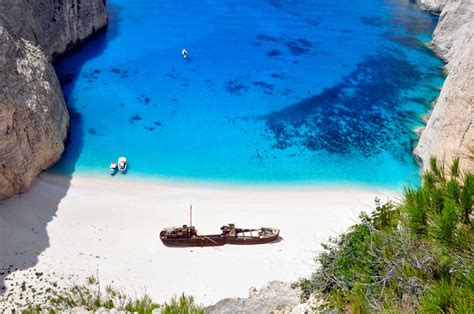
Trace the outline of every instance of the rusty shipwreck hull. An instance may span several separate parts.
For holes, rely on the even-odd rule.
[[[184,238],[175,238],[167,236],[165,231],[160,232],[160,238],[165,246],[174,247],[202,247],[217,246],[221,246],[226,244],[226,240],[225,236],[219,235],[212,235],[200,236],[198,235],[190,237]]]
[[[228,235],[226,237],[226,244],[239,245],[244,245],[263,244],[273,242],[279,238],[279,230],[272,228],[261,228],[259,229],[237,229],[236,236]],[[253,236],[254,233],[260,234],[257,236]]]
[[[252,245],[269,243],[279,239],[279,230],[273,228],[247,229],[238,229],[233,227],[229,229],[225,226],[221,228],[223,230],[222,234],[210,235],[198,235],[194,228],[195,227],[173,228],[167,228],[160,232],[160,238],[165,246],[174,247],[198,247],[221,246],[226,244],[235,245]]]

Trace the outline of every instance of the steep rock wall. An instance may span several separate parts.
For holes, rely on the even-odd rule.
[[[461,157],[461,170],[474,172],[474,160],[471,151],[474,147],[474,0],[444,0],[439,22],[434,32],[431,45],[437,54],[446,61],[446,70],[448,74],[442,88],[441,92],[425,128],[422,133],[418,144],[414,151],[416,156],[420,159],[426,168],[430,157],[435,156],[448,162],[455,156]]]
[[[107,17],[105,9],[105,0],[37,0],[33,1],[27,0],[0,0],[0,20],[11,33],[21,38],[34,42],[42,47],[46,55],[54,57],[79,44],[93,33],[107,25]]]
[[[0,200],[4,199],[27,190],[41,171],[47,169],[59,159],[63,151],[68,128],[69,118],[60,86],[53,67],[50,62],[54,57],[65,52],[80,43],[95,32],[107,25],[107,16],[105,10],[105,0],[0,0]]]
[[[418,3],[423,10],[428,11],[429,11],[435,14],[439,14],[442,10],[447,0],[417,0]]]
[[[28,41],[14,37],[4,28],[0,27],[0,158],[0,199],[25,191],[35,179],[40,172],[58,160],[64,148],[64,141],[66,137],[68,124],[68,116],[60,86],[53,67],[46,56],[39,47]]]

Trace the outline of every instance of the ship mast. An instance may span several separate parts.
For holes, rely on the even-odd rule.
[[[190,227],[192,227],[192,203],[190,206]]]

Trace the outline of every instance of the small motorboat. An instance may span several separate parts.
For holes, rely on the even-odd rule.
[[[121,173],[124,173],[126,171],[127,167],[127,161],[125,157],[119,157],[118,162],[118,168]]]
[[[111,162],[110,166],[109,167],[109,171],[111,175],[114,175],[117,171],[118,167],[116,162]]]
[[[186,58],[188,54],[189,53],[185,50],[187,49],[182,49],[182,53],[181,51],[183,58]]]

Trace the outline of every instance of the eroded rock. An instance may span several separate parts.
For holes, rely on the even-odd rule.
[[[53,67],[50,62],[54,57],[67,51],[108,24],[104,0],[69,0],[53,1],[39,0],[35,1],[21,0],[16,1],[0,0],[0,200],[26,191],[40,172],[50,167],[59,159],[64,149],[64,143],[67,133],[69,118],[60,86]]]
[[[291,313],[293,309],[300,305],[300,298],[301,290],[298,288],[293,288],[291,284],[278,281],[272,281],[262,288],[258,290],[254,288],[249,289],[249,298],[227,298],[220,301],[214,305],[207,307],[205,312],[212,314],[239,313]]]
[[[0,199],[26,191],[40,172],[48,167],[59,159],[64,148],[64,142],[66,138],[69,118],[65,105],[62,92],[53,67],[46,56],[39,47],[28,41],[13,36],[4,28],[0,26],[0,136]]]
[[[461,170],[469,172],[474,172],[474,161],[471,151],[474,147],[474,0],[449,1],[445,0],[440,19],[433,35],[432,45],[437,54],[447,62],[446,69],[448,74],[444,83],[439,97],[422,134],[415,150],[416,155],[426,167],[431,156],[436,156],[448,163],[455,156],[461,157]]]
[[[0,21],[10,32],[10,33],[40,45],[47,56],[56,56],[79,44],[100,29],[106,26],[108,21],[105,9],[105,0],[63,0],[59,1],[37,0],[33,1],[25,0],[0,0]]]

